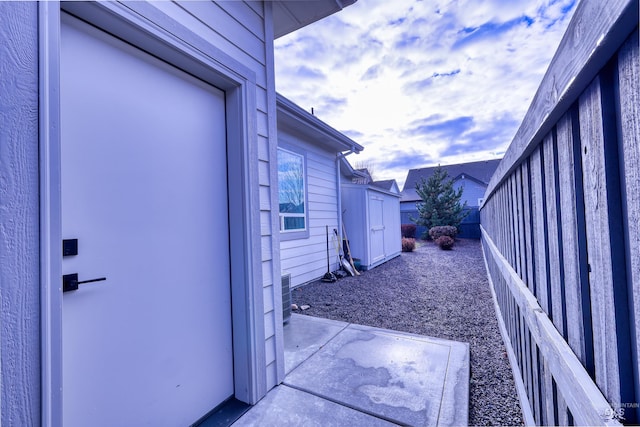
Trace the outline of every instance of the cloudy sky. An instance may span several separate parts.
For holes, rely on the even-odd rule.
[[[361,154],[348,156],[351,163],[373,166],[374,179],[397,179],[401,188],[409,169],[441,164],[448,164],[501,157],[518,128],[576,7],[578,0],[358,0],[355,4],[330,17],[276,40],[275,46],[276,90],[309,112],[313,108],[316,116],[365,147]]]

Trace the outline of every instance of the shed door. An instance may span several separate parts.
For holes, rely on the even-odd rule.
[[[78,239],[77,255],[63,257],[63,273],[78,273],[78,280],[107,279],[79,285],[78,290],[63,293],[63,417],[65,426],[189,425],[235,393],[233,388],[225,122],[225,93],[125,43],[70,16],[63,15],[61,39],[62,230],[64,239]]]
[[[383,216],[384,200],[380,197],[373,194],[369,196],[369,214],[370,236],[370,265],[384,259],[385,255],[384,248],[384,214]]]

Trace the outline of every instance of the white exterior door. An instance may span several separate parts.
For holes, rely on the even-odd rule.
[[[63,14],[61,41],[62,228],[64,239],[78,239],[77,255],[63,257],[63,274],[78,273],[78,280],[107,279],[79,285],[78,290],[63,293],[63,417],[65,426],[189,425],[234,394],[233,371],[224,93],[180,70],[70,16]]]
[[[370,263],[374,263],[384,259],[385,255],[384,248],[384,231],[385,229],[383,216],[384,208],[384,199],[379,196],[370,193],[368,206],[369,210],[370,238]]]

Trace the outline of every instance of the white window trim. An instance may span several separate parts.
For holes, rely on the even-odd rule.
[[[309,209],[308,186],[307,159],[306,152],[286,145],[279,144],[278,149],[288,153],[302,158],[303,180],[304,213],[300,214],[291,213],[283,214],[279,212],[279,200],[278,203],[280,237],[281,241],[304,239],[309,237]],[[305,225],[304,229],[284,230],[284,221],[285,217],[305,217]]]

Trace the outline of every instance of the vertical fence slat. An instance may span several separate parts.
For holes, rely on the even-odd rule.
[[[544,217],[545,215],[543,201],[544,194],[542,172],[541,148],[539,146],[530,156],[531,193],[532,207],[531,205],[533,239],[534,243],[535,275],[535,284],[536,296],[543,310],[548,314],[549,312],[547,289],[547,266],[545,248],[545,231]]]
[[[524,241],[525,255],[525,268],[524,268],[526,279],[525,283],[530,291],[535,294],[536,290],[534,279],[534,271],[535,267],[534,256],[534,241],[531,185],[530,164],[530,160],[525,160],[521,165],[523,204]],[[534,418],[537,424],[541,424],[540,398],[540,377],[538,369],[538,348],[527,327],[528,334],[527,341],[529,349],[529,365],[530,385],[529,398]]]
[[[523,206],[524,238],[526,269],[526,278],[525,282],[530,290],[535,294],[535,288],[533,284],[534,278],[533,236],[532,235],[532,215],[530,207],[531,201],[529,163],[528,161],[524,161],[521,166],[522,172]]]
[[[504,222],[503,226],[505,231],[505,249],[510,263],[513,264],[513,250],[511,230],[509,225],[511,221],[510,210],[509,205],[510,207],[509,193],[510,195],[509,186],[509,182],[507,179],[503,185],[504,213]]]
[[[520,277],[522,277],[521,266],[521,256],[519,243],[521,239],[519,225],[519,220],[520,214],[518,210],[519,199],[516,173],[514,173],[511,178],[511,197],[513,237],[515,259],[514,268]]]
[[[526,267],[525,242],[524,222],[523,201],[522,176],[522,171],[519,166],[515,171],[516,193],[517,229],[518,230],[517,237],[517,243],[519,247],[519,273],[521,278],[525,281],[526,275],[525,271]]]
[[[594,342],[595,381],[612,403],[620,405],[620,384],[618,375],[619,369],[614,302],[613,280],[607,199],[606,174],[603,120],[600,79],[598,76],[580,98],[579,107],[582,163],[583,167],[585,208],[590,288]]]
[[[505,209],[506,202],[505,197],[504,184],[500,186],[499,194],[500,206],[500,224],[499,226],[501,231],[500,236],[500,243],[501,251],[505,254],[508,259],[509,253],[506,246],[506,240],[507,242],[506,235],[507,234],[506,227],[506,207]]]
[[[552,320],[557,329],[563,336],[565,335],[563,318],[562,314],[563,310],[562,274],[560,248],[560,236],[558,228],[558,212],[561,208],[556,205],[555,170],[555,160],[554,137],[552,132],[546,136],[543,143],[545,159],[544,164],[546,207],[546,220],[548,236],[548,271],[549,285],[553,316]]]
[[[535,386],[535,402],[533,402],[534,409],[536,416],[536,420],[538,425],[543,425],[543,402],[544,400],[542,391],[543,385],[543,381],[542,372],[540,364],[540,352],[536,341],[532,339],[533,346],[534,350],[533,355],[533,366]]]
[[[532,361],[532,355],[533,351],[532,346],[532,340],[530,331],[527,323],[524,319],[524,312],[523,315],[524,334],[526,351],[525,356],[526,360],[525,365],[526,365],[525,372],[525,383],[527,387],[527,395],[531,405],[529,406],[533,407],[533,401],[534,396],[533,391],[534,383]]]
[[[517,268],[518,260],[518,254],[516,241],[515,224],[516,219],[515,212],[514,182],[513,175],[511,175],[508,181],[508,189],[507,194],[508,202],[508,211],[509,221],[507,225],[510,232],[510,237],[509,241],[511,249],[512,259],[512,265],[517,272],[519,272]]]
[[[553,379],[546,360],[542,359],[541,367],[542,369],[542,378],[543,412],[543,422],[545,426],[553,426],[557,425],[554,414],[555,406],[555,397],[553,391]]]
[[[536,343],[532,335],[529,337],[529,341],[531,352],[531,357],[530,361],[532,380],[532,392],[530,396],[531,402],[530,402],[532,410],[536,424],[541,425],[541,417],[539,401],[540,401],[539,390],[539,384],[540,378],[539,373],[537,368],[538,366],[537,362],[538,358],[538,351]]]
[[[557,410],[558,414],[557,425],[562,426],[568,426],[569,424],[568,413],[568,409],[565,401],[561,394],[557,394],[557,400],[556,404],[558,409]]]
[[[640,344],[638,337],[640,330],[640,68],[639,35],[637,29],[629,38],[620,51],[618,61],[620,104],[623,179],[623,192],[626,196],[625,204],[627,255],[627,277],[629,289],[629,298],[633,304],[633,310],[631,314],[633,335],[635,339],[633,346],[634,354],[636,402],[640,401],[640,366],[639,362]],[[640,411],[636,408],[636,419],[640,419]]]
[[[557,141],[559,162],[562,166],[559,170],[560,182],[566,184],[560,186],[561,216],[563,243],[564,280],[567,316],[567,333],[568,343],[584,366],[589,370],[588,357],[585,345],[585,329],[583,311],[589,307],[583,307],[583,299],[582,280],[586,281],[587,277],[582,277],[580,264],[585,262],[579,249],[578,232],[578,211],[576,189],[576,168],[580,174],[580,158],[576,157],[579,141],[574,141],[573,130],[572,114],[568,113],[559,122],[557,128]],[[578,207],[584,211],[583,205]]]
[[[547,213],[549,260],[549,276],[553,308],[553,323],[566,341],[566,309],[563,259],[563,236],[560,221],[560,216],[563,208],[559,199],[559,187],[557,143],[556,129],[544,140],[545,150],[548,155],[545,162],[545,176],[547,204]],[[567,406],[563,397],[557,390],[556,383],[552,380],[554,403],[554,425],[568,426]]]
[[[529,396],[531,391],[530,382],[530,370],[529,361],[530,357],[529,338],[529,334],[524,315],[520,309],[519,311],[521,332],[522,342],[522,362],[521,369],[523,382],[527,393]]]

